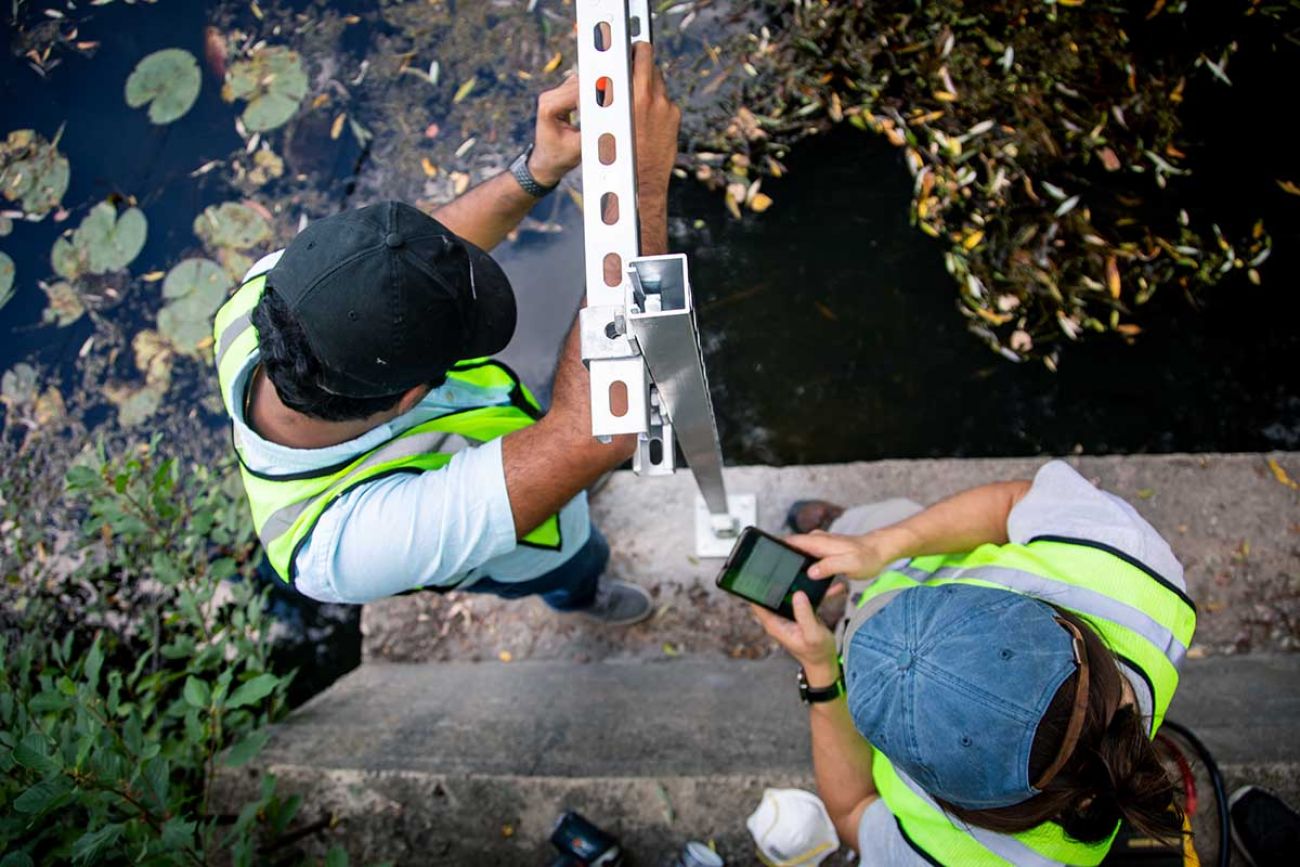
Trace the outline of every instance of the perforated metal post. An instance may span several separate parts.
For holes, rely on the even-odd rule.
[[[700,347],[685,255],[640,257],[630,55],[634,43],[652,39],[648,0],[576,0],[577,30],[581,76],[580,114],[582,142],[587,304],[580,314],[583,357],[590,371],[593,436],[638,434],[638,449],[633,461],[635,472],[653,475],[674,473],[676,438],[701,491],[695,514],[697,551],[700,556],[726,556],[740,528],[756,521],[754,496],[728,497],[723,479],[721,450]]]

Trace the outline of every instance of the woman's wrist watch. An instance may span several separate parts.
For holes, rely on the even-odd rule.
[[[534,151],[535,143],[530,143],[526,149],[516,158],[510,166],[510,171],[526,193],[535,198],[543,198],[555,189],[558,184],[549,186],[540,183],[532,174],[528,167],[528,161]]]
[[[798,673],[797,678],[801,702],[811,704],[832,701],[844,694],[843,676],[837,672],[835,681],[829,686],[815,688],[809,685],[805,670],[801,667]]]

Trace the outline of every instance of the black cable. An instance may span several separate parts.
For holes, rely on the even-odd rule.
[[[1220,836],[1218,854],[1218,867],[1229,867],[1231,844],[1228,800],[1223,779],[1219,767],[1202,741],[1183,725],[1166,719],[1161,727],[1172,731],[1192,747],[1201,761],[1210,779],[1215,795],[1220,828]]]

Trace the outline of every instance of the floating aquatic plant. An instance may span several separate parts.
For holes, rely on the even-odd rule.
[[[0,308],[2,308],[10,301],[14,294],[15,274],[15,269],[13,261],[7,254],[0,252]]]
[[[0,376],[0,402],[10,409],[29,403],[35,399],[38,388],[38,375],[36,369],[28,363],[20,362]]]
[[[234,63],[229,69],[222,92],[223,99],[229,102],[243,100],[248,103],[240,117],[245,127],[249,132],[264,132],[281,126],[296,113],[308,90],[308,79],[298,52],[283,46],[264,46],[255,51],[251,58]]]
[[[168,124],[181,118],[191,109],[197,99],[201,85],[201,72],[195,56],[183,49],[171,48],[155,52],[142,59],[127,79],[125,87],[125,100],[130,107],[139,108],[147,104],[150,121],[158,125]]]
[[[138,255],[143,247],[147,234],[147,220],[139,209],[131,207],[119,215],[117,209],[112,202],[106,201],[95,205],[72,235],[57,239],[51,253],[51,263],[56,273],[68,280],[75,280],[83,274],[105,274],[125,269]]]
[[[224,248],[242,250],[270,240],[272,236],[270,225],[264,217],[248,205],[236,202],[227,202],[206,208],[194,221],[193,228],[196,235],[211,249]]]
[[[1191,295],[1239,269],[1254,283],[1272,244],[1262,224],[1231,240],[1214,223],[1195,221],[1171,199],[1174,180],[1190,172],[1179,143],[1179,107],[1188,79],[1204,66],[1222,83],[1230,50],[1204,45],[1200,62],[1175,54],[1140,55],[1124,28],[1142,25],[1142,18],[1110,5],[1016,0],[985,4],[977,11],[957,0],[816,4],[763,3],[775,26],[731,42],[701,61],[693,89],[729,113],[689,130],[698,147],[691,157],[696,178],[724,192],[724,205],[739,219],[745,204],[757,211],[772,205],[755,187],[755,177],[782,175],[782,158],[794,141],[844,123],[879,134],[901,151],[914,183],[911,216],[919,231],[946,242],[945,264],[958,285],[960,308],[975,333],[1012,361],[1038,356],[1054,368],[1058,342],[1108,330],[1130,340],[1140,333],[1137,311],[1163,285]],[[1146,19],[1182,12],[1157,1]]]
[[[64,327],[73,324],[85,314],[85,305],[80,294],[70,282],[60,280],[53,283],[40,283],[41,287],[48,297],[48,304],[42,315],[42,321]]]
[[[38,371],[31,365],[22,361],[0,376],[0,402],[7,410],[6,426],[12,421],[18,421],[31,431],[51,425],[64,419],[67,413],[63,396],[55,386],[51,385],[41,390]]]
[[[6,200],[18,203],[25,215],[34,218],[41,218],[59,206],[70,180],[70,167],[67,159],[56,149],[60,135],[56,134],[53,141],[46,141],[41,135],[30,129],[11,131],[4,142],[0,144],[0,192]]]
[[[144,385],[133,387],[118,383],[109,385],[104,391],[106,398],[118,408],[118,423],[125,427],[137,426],[151,417],[158,411],[171,383],[174,348],[170,342],[156,331],[146,329],[136,334],[132,341],[136,367],[144,376]]]
[[[222,266],[208,259],[193,258],[181,262],[168,273],[164,282],[162,293],[168,302],[158,315],[158,331],[181,354],[197,356],[203,348],[211,343],[212,319],[216,311],[225,300],[232,283]]]

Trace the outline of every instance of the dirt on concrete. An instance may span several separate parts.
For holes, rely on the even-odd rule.
[[[654,595],[657,606],[653,619],[631,628],[603,627],[577,615],[557,615],[538,600],[505,601],[487,595],[427,593],[389,599],[366,606],[363,619],[364,657],[389,661],[565,659],[580,662],[629,657],[643,658],[709,653],[738,658],[760,658],[775,650],[743,604],[712,586],[720,561],[695,559],[690,518],[694,493],[689,473],[646,480],[621,471],[592,500],[593,518],[609,539],[613,550],[608,575],[642,584]],[[1130,502],[1166,539],[1185,568],[1188,591],[1199,607],[1198,631],[1188,656],[1300,650],[1300,493],[1292,486],[1300,474],[1300,454],[1277,453],[1270,455],[1184,455],[1069,458],[1082,475]],[[1031,477],[1046,458],[896,461],[801,467],[742,467],[727,470],[731,491],[759,493],[759,526],[777,533],[790,501],[816,495],[851,505],[903,495],[927,504],[960,490],[997,479]]]

